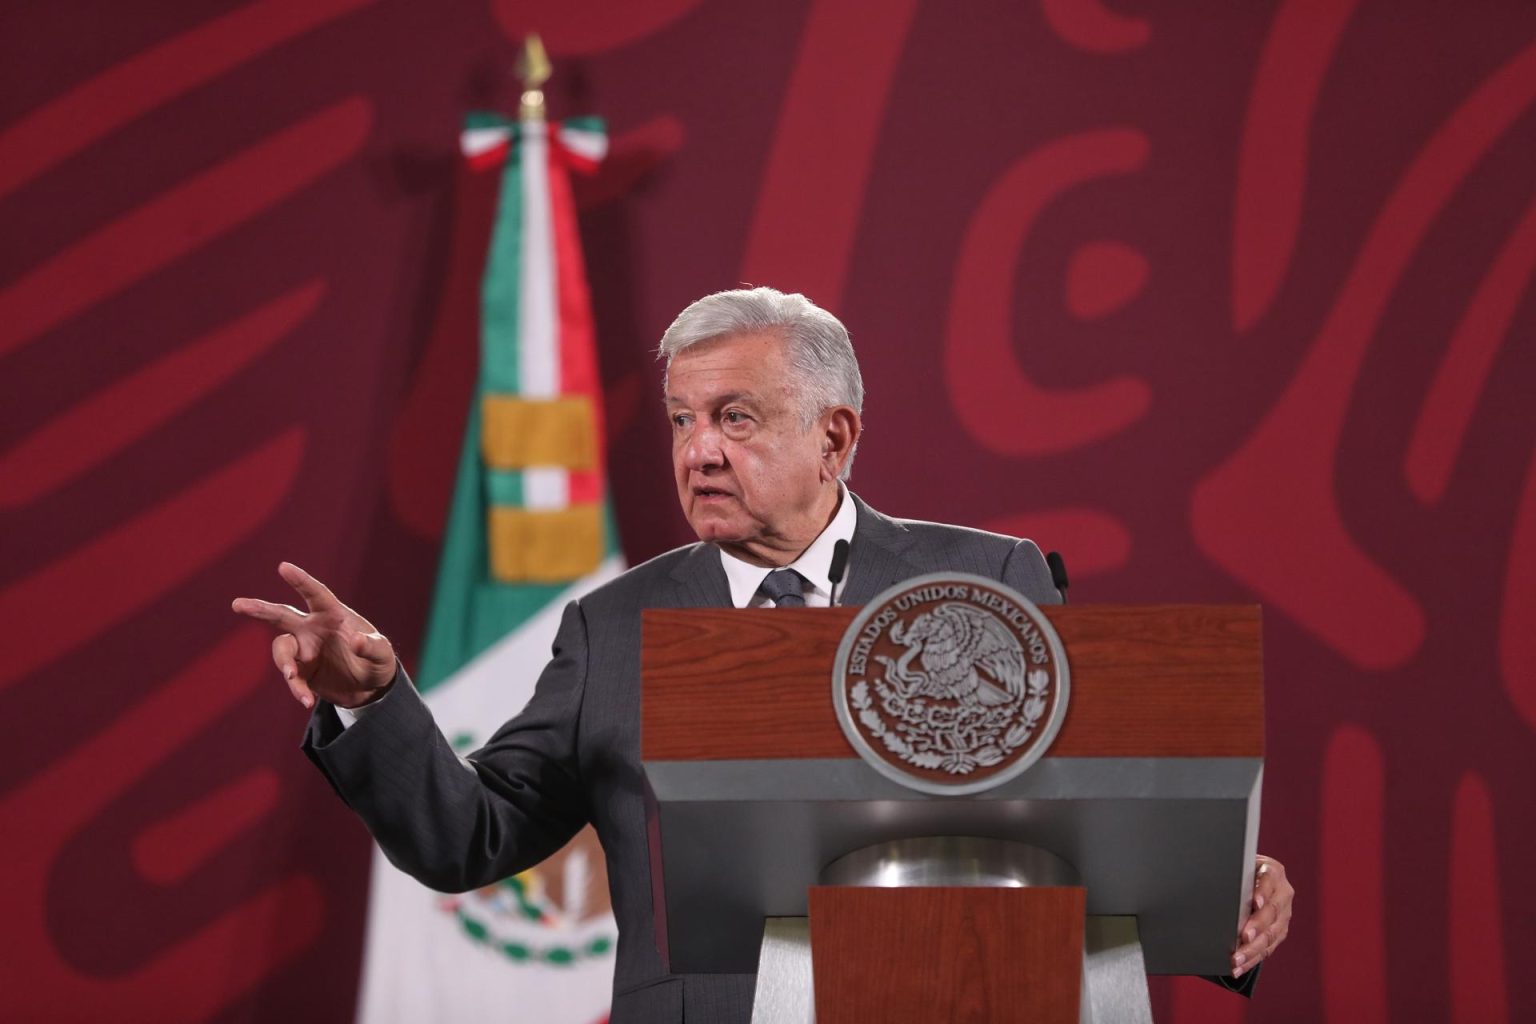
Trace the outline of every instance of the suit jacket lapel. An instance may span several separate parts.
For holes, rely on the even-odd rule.
[[[670,575],[679,587],[679,607],[731,607],[731,602],[729,585],[720,561],[720,553],[712,544],[700,543],[694,546]]]
[[[852,606],[866,604],[882,591],[900,581],[922,573],[923,569],[904,555],[913,542],[910,532],[898,522],[873,510],[859,498],[853,496],[858,514],[857,524],[851,546],[847,576],[848,588],[839,595],[838,604]]]

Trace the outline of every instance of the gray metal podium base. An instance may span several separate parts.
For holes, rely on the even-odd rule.
[[[1080,1024],[1153,1024],[1146,968],[1135,916],[1089,916],[1085,923],[1085,946],[1083,978],[1083,993],[1080,1005]]]
[[[1079,1024],[1153,1024],[1146,972],[1134,917],[1089,915],[1086,920],[1083,984]],[[751,1024],[815,1024],[813,972],[808,918],[767,918],[765,924]]]
[[[753,1003],[752,1024],[815,1024],[813,972],[808,918],[803,917],[766,918]]]

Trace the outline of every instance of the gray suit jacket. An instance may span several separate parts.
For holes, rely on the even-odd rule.
[[[667,973],[655,943],[643,781],[639,755],[640,609],[730,606],[728,584],[715,547],[695,543],[642,564],[566,607],[552,653],[527,708],[464,762],[456,757],[415,690],[404,677],[358,724],[343,732],[332,708],[324,705],[311,719],[303,748],[367,825],[391,862],[434,889],[464,892],[526,869],[557,850],[589,821],[594,825],[605,851],[614,912],[619,926],[612,1024],[747,1023],[753,995],[753,975],[676,975]],[[965,528],[886,518],[855,498],[858,516],[841,604],[860,605],[902,579],[943,570],[973,573],[1005,582],[1037,603],[1060,603],[1044,560],[1033,542]]]

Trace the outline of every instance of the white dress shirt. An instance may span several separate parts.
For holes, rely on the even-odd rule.
[[[804,594],[806,607],[828,607],[831,601],[832,587],[829,575],[834,548],[839,540],[851,543],[857,520],[856,509],[844,486],[839,482],[839,506],[831,522],[800,556],[786,567],[795,570],[806,580]],[[729,584],[733,606],[739,608],[768,606],[771,602],[757,591],[772,568],[754,565],[721,550],[721,562]],[[838,585],[840,590],[846,585],[846,578]]]

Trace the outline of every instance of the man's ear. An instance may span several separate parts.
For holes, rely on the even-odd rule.
[[[825,480],[836,480],[851,454],[861,432],[862,427],[859,414],[849,406],[836,406],[826,411],[822,418],[822,475]]]

